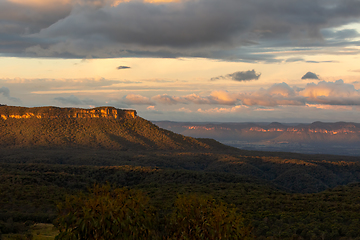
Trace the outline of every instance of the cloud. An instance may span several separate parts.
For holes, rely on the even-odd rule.
[[[326,29],[321,31],[322,35],[327,38],[330,38],[339,40],[351,38],[355,38],[360,36],[359,32],[355,29],[345,29],[336,31],[328,30],[330,29]]]
[[[116,68],[119,70],[125,69],[129,69],[132,67],[124,66],[120,66]]]
[[[148,97],[146,97],[136,94],[130,94],[123,97],[123,102],[128,105],[155,105],[155,103],[151,101]]]
[[[252,106],[263,106],[270,107],[268,106],[290,105],[294,105],[298,106],[305,105],[305,98],[297,95],[296,91],[287,84],[283,82],[284,83],[278,83],[273,85],[267,89],[262,88],[254,92],[240,93],[238,97],[241,101],[243,105]]]
[[[116,80],[110,80],[103,78],[89,78],[67,79],[51,79],[47,78],[41,79],[14,78],[12,79],[0,79],[0,81],[7,84],[7,86],[15,87],[18,89],[24,89],[28,91],[38,92],[45,92],[49,91],[53,92],[64,93],[68,91],[81,90],[96,90],[110,88],[114,88],[114,85],[121,84],[137,84],[141,82],[128,81]]]
[[[328,82],[324,81],[317,83],[319,84],[311,83],[307,84],[304,90],[300,91],[299,94],[307,98],[306,101],[311,104],[317,104],[340,105],[360,105],[360,90],[355,89],[354,85],[350,84],[346,84],[343,80],[338,80],[334,82]]]
[[[184,103],[186,102],[180,97],[173,97],[166,94],[162,94],[164,95],[159,95],[152,97],[152,101],[153,100],[162,104],[175,105],[173,104]]]
[[[10,96],[10,92],[9,88],[5,87],[1,87],[0,90],[0,94],[1,94],[9,100],[16,103],[21,103],[21,100],[19,98],[15,98]]]
[[[353,110],[353,106],[349,106],[333,105],[316,104],[306,104],[307,107],[312,108],[318,109],[333,110],[346,110],[350,111]]]
[[[307,79],[314,79],[319,80],[319,76],[316,74],[311,72],[307,72],[301,79],[304,79],[302,80]]]
[[[258,80],[261,75],[260,73],[256,73],[254,69],[253,70],[245,71],[241,71],[230,74],[224,76],[220,76],[215,78],[210,79],[213,81],[223,79],[230,79],[236,81],[245,81]]]
[[[174,105],[177,104],[212,104],[231,105],[235,104],[238,101],[235,95],[229,93],[225,91],[214,91],[208,96],[200,96],[196,94],[192,94],[180,97],[172,96],[170,96],[166,94],[155,96],[151,99],[162,104]]]
[[[82,0],[34,1],[6,0],[0,2],[0,53],[13,56],[80,58],[101,57],[205,57],[247,62],[268,61],[281,61],[273,50],[283,51],[284,47],[337,47],[340,54],[343,47],[354,45],[359,34],[355,29],[347,29],[338,31],[332,30],[357,21],[360,16],[360,4],[358,0],[306,1],[300,4],[298,0],[274,0],[270,2],[266,0],[247,1],[243,0],[213,0],[179,1],[159,4],[146,1]]]
[[[67,97],[57,97],[52,99],[62,104],[71,106],[76,105],[92,105],[99,106],[99,104],[94,101],[94,100],[86,98],[86,99],[81,100],[77,97],[73,95],[71,95]]]
[[[202,108],[197,112],[235,112],[245,108],[252,109],[258,109],[258,111],[273,111],[270,109],[279,108],[286,106],[317,106],[316,109],[336,109],[333,107],[320,107],[323,106],[345,106],[340,108],[345,109],[344,107],[360,106],[360,90],[355,88],[354,83],[346,83],[342,80],[338,80],[334,82],[321,81],[316,83],[308,83],[303,89],[295,86],[291,87],[285,82],[274,84],[267,88],[261,88],[255,91],[230,92],[221,90],[213,91],[207,94],[201,95],[195,93],[181,96],[173,96],[166,94],[158,95],[151,97],[144,96],[137,94],[129,94],[119,99],[108,100],[106,103],[118,107],[128,107],[134,105],[145,105],[148,111],[155,110],[155,105],[169,105],[172,111],[194,112],[194,106],[204,105],[211,106],[208,110]],[[80,99],[73,95],[65,97],[56,97],[54,100],[66,105],[92,105],[99,106],[100,104],[91,99]],[[9,89],[2,87],[0,91],[5,97],[10,97]],[[173,105],[180,105],[177,109]]]
[[[246,106],[245,106],[240,105],[229,108],[212,108],[204,110],[203,111],[200,107],[197,111],[197,112],[202,113],[211,113],[209,114],[218,113],[232,113],[241,112],[239,111],[249,108]]]
[[[225,105],[234,105],[238,100],[235,94],[230,94],[230,93],[226,91],[213,91],[210,96],[209,98],[213,103]]]
[[[193,112],[193,111],[187,108],[183,107],[181,108],[176,110],[176,111],[181,112],[189,113]]]
[[[209,105],[256,106],[270,107],[283,106],[304,106],[308,104],[347,105],[360,105],[360,91],[356,89],[353,84],[346,84],[342,79],[334,82],[328,82],[322,81],[317,84],[311,83],[307,84],[304,88],[291,87],[285,83],[277,83],[266,89],[262,88],[256,91],[248,92],[241,92],[237,93],[224,91],[213,91],[207,96],[201,96],[194,94],[179,97],[177,96],[159,95],[152,98],[155,101],[162,104],[205,104]]]
[[[284,62],[291,62],[289,63],[296,62],[301,62],[306,61],[302,58],[298,58],[297,57],[293,58],[289,58]]]
[[[353,84],[346,83],[342,80],[338,80],[334,82],[321,81],[317,83],[308,83],[303,89],[295,86],[291,87],[285,82],[274,84],[267,88],[261,88],[255,91],[234,92],[219,90],[210,92],[209,94],[201,95],[195,93],[181,96],[173,96],[166,94],[158,95],[151,97],[144,96],[137,94],[129,94],[119,99],[108,100],[107,103],[119,107],[128,107],[134,105],[143,105],[147,106],[147,110],[151,110],[155,109],[155,105],[180,105],[179,109],[185,112],[194,110],[193,105],[201,105],[216,106],[212,111],[220,111],[224,112],[236,106],[264,108],[268,111],[276,107],[287,106],[304,106],[321,105],[344,106],[360,106],[360,90],[355,88]],[[100,104],[91,99],[80,99],[72,95],[67,97],[57,97],[53,99],[58,102],[68,105],[94,105],[99,106]],[[0,92],[9,97],[7,88],[1,88]],[[221,107],[223,106],[231,106],[229,107]],[[176,108],[170,107],[174,110]]]
[[[162,104],[174,105],[175,104],[197,104],[220,105],[237,105],[240,103],[246,106],[268,106],[291,105],[305,105],[305,97],[299,96],[297,91],[292,88],[285,83],[274,84],[274,85],[267,89],[261,89],[255,92],[251,92],[233,93],[225,91],[215,91],[211,92],[209,96],[200,96],[196,94],[192,94],[180,97],[176,96],[170,96],[166,94],[162,95],[157,95],[151,99]]]

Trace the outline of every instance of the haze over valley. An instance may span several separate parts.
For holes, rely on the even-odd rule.
[[[347,155],[360,156],[360,123],[341,122],[333,123],[315,122],[311,124],[284,124],[275,122],[271,123],[207,123],[185,122],[153,121],[158,126],[183,135],[199,138],[212,138],[222,143],[242,149],[284,152],[293,152],[313,154],[326,154]]]

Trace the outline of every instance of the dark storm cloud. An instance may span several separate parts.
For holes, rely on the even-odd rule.
[[[70,14],[71,10],[71,4],[60,4],[53,2],[52,5],[50,0],[48,4],[44,4],[44,6],[32,6],[28,4],[24,1],[25,4],[21,4],[10,2],[5,0],[0,2],[0,33],[14,34],[21,35],[36,33],[42,29],[48,27],[59,20],[64,18]]]
[[[316,74],[311,72],[307,72],[304,76],[303,75],[301,79],[305,80],[306,79],[312,79],[319,80],[319,76]]]
[[[230,74],[223,76],[216,77],[211,79],[213,81],[223,79],[230,79],[236,81],[241,81],[239,82],[245,81],[258,80],[261,75],[260,73],[256,73],[254,69],[253,70],[245,71],[241,71]]]
[[[261,75],[260,73],[256,73],[255,70],[248,71],[242,72],[236,72],[232,74],[226,75],[229,77],[233,80],[238,81],[245,81],[258,80]]]
[[[11,97],[9,88],[5,87],[1,87],[0,90],[0,94],[1,94],[6,98],[11,101],[17,103],[21,103],[21,100],[18,98]]]
[[[187,1],[164,4],[152,4],[140,1],[123,2],[114,7],[109,7],[115,1],[74,1],[62,4],[50,3],[44,7],[28,6],[4,1],[0,3],[0,52],[45,57],[119,57],[123,56],[182,57],[205,57],[247,62],[266,61],[279,61],[275,56],[267,55],[271,47],[328,46],[327,38],[334,39],[347,38],[343,41],[335,43],[344,46],[353,45],[352,39],[357,36],[356,30],[344,30],[331,33],[322,30],[358,21],[360,16],[360,2],[356,0],[303,0],[276,0],[272,1],[264,0],[209,0]],[[5,33],[20,39],[7,49],[6,40],[1,34]]]
[[[124,66],[120,66],[116,68],[119,70],[125,69],[129,69],[132,67]]]
[[[335,31],[325,30],[321,31],[322,35],[326,38],[342,39],[351,38],[355,38],[360,36],[359,32],[357,30],[353,29],[345,29],[343,30]]]

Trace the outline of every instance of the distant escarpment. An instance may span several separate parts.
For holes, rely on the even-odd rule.
[[[253,123],[188,123],[166,122],[154,122],[159,126],[184,135],[196,137],[210,137],[219,140],[234,140],[251,142],[252,141],[265,141],[282,142],[286,141],[304,143],[324,141],[322,142],[360,142],[360,124],[358,123],[343,122],[331,123],[315,122],[311,124],[283,124],[274,122],[269,124]]]
[[[135,110],[124,110],[111,107],[100,107],[91,109],[69,108],[48,107],[26,108],[22,107],[0,106],[0,148],[26,148],[30,147],[61,148],[97,148],[121,150],[208,150],[227,147],[215,141],[195,139],[190,137],[186,137],[160,128],[148,121],[138,116]]]

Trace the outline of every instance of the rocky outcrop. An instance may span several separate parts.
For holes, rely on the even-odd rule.
[[[6,106],[2,105],[4,106],[0,106],[0,117],[5,120],[10,119],[24,119],[33,118],[44,119],[67,118],[75,118],[73,119],[82,118],[100,118],[115,119],[134,118],[137,116],[137,112],[134,110],[125,110],[119,109],[112,107],[99,107],[91,109],[70,108],[48,107],[38,107],[32,108],[18,107]]]

